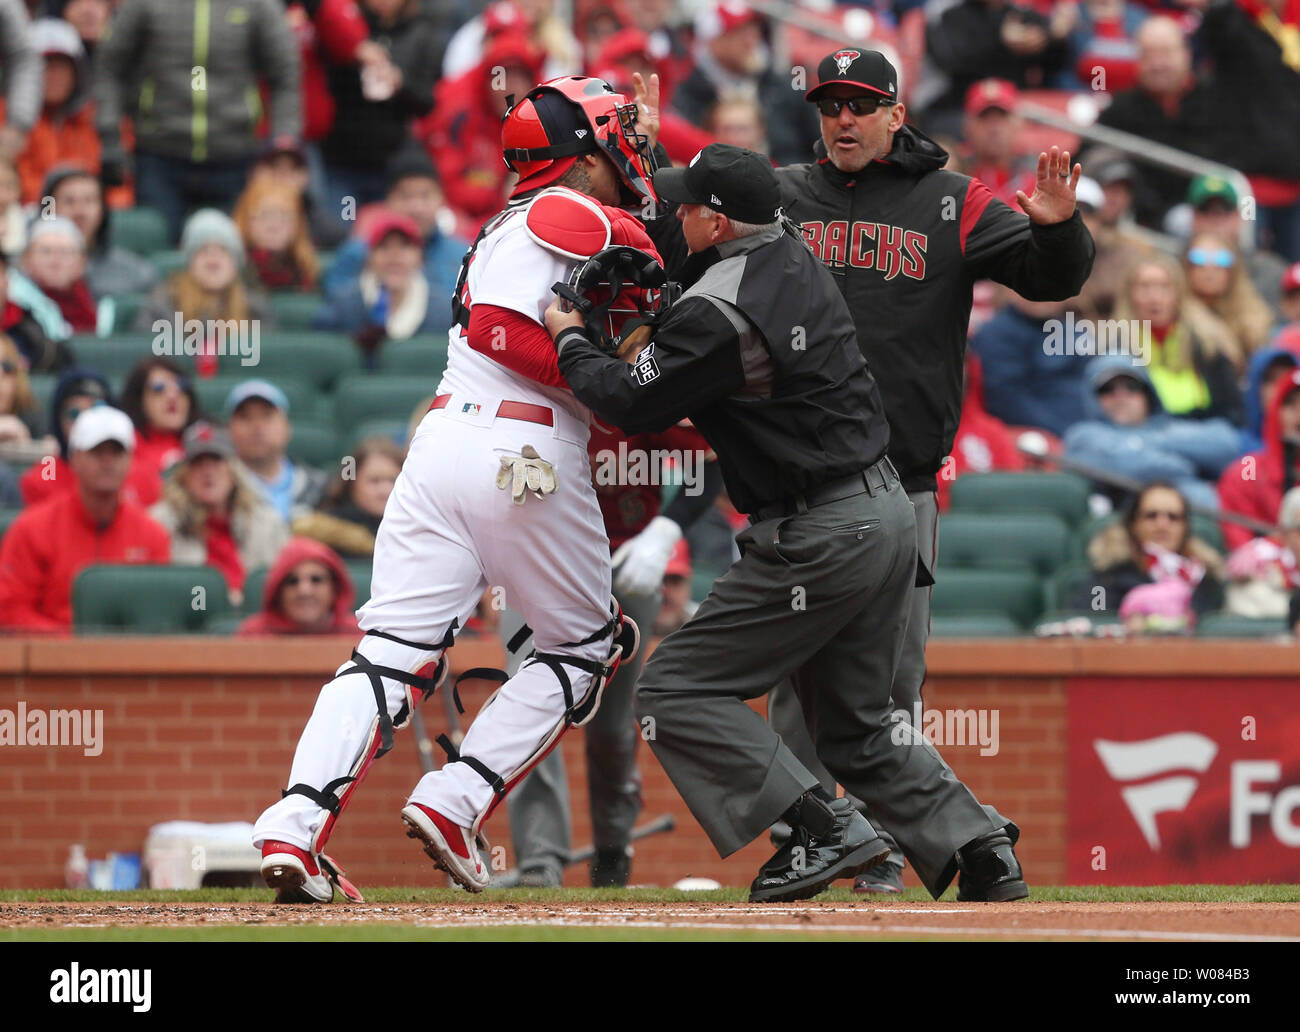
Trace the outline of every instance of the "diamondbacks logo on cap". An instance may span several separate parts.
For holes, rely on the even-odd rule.
[[[836,52],[833,57],[840,75],[846,74],[848,68],[852,62],[861,56],[861,51],[847,49]]]

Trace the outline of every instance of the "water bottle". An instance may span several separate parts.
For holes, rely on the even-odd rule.
[[[65,884],[68,889],[83,889],[88,887],[89,881],[89,865],[84,845],[75,844],[70,847],[68,859],[65,868]]]

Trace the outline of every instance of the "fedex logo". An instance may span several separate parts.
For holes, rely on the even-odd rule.
[[[1183,812],[1191,802],[1203,775],[1210,767],[1219,750],[1217,744],[1207,736],[1193,732],[1178,732],[1136,742],[1119,742],[1095,739],[1092,746],[1108,775],[1121,784],[1120,795],[1151,850],[1157,853],[1162,846],[1156,818],[1159,814]],[[1272,833],[1283,846],[1300,848],[1300,785],[1290,785],[1274,790],[1265,786],[1275,785],[1282,780],[1282,764],[1275,760],[1239,760],[1229,763],[1229,845],[1244,850],[1252,845],[1252,827],[1255,817],[1267,816]]]

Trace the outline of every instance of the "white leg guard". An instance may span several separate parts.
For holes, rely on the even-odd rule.
[[[481,826],[505,797],[556,745],[568,727],[584,725],[597,711],[605,685],[615,674],[624,656],[634,655],[639,644],[639,629],[614,603],[611,621],[583,642],[568,643],[576,652],[534,652],[511,677],[483,704],[458,752],[443,740],[451,761],[441,770],[424,775],[409,801],[430,807],[481,838]],[[600,642],[613,640],[604,659],[589,659],[578,653],[601,649]]]
[[[347,662],[340,666],[333,680],[324,686],[297,746],[288,786],[281,799],[262,814],[255,826],[253,840],[258,849],[268,840],[286,842],[319,856],[342,810],[374,761],[392,748],[394,732],[407,724],[420,701],[432,694],[445,678],[447,665],[442,654],[453,642],[453,626],[438,644],[413,643],[376,631],[367,632]]]

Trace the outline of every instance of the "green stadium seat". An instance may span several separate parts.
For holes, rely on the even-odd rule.
[[[168,228],[164,216],[153,208],[141,206],[128,209],[115,209],[111,215],[111,234],[113,243],[139,255],[148,257],[168,247]]]
[[[954,567],[997,567],[1030,566],[1042,575],[1049,574],[1069,558],[1070,528],[1057,516],[1042,512],[992,514],[962,511],[948,513],[940,519],[938,566],[942,569]]]
[[[1191,517],[1191,533],[1221,554],[1225,554],[1225,542],[1219,522],[1211,517],[1200,513],[1193,513]]]
[[[334,388],[336,425],[351,436],[355,429],[368,421],[381,419],[399,423],[404,428],[418,402],[432,394],[432,386],[425,380],[407,375],[375,373],[351,373],[342,375]]]
[[[930,638],[963,638],[1016,637],[1024,634],[1024,629],[1010,616],[1003,614],[968,614],[934,617],[930,622]]]
[[[135,320],[138,313],[147,300],[147,295],[139,293],[114,294],[111,298],[104,299],[112,302],[114,315],[113,320],[113,333],[118,334],[128,332],[134,328]]]
[[[165,279],[184,268],[186,264],[184,253],[178,250],[160,250],[150,253],[147,257],[158,271],[160,279]]]
[[[56,374],[40,373],[30,373],[28,379],[34,401],[39,407],[42,413],[48,413],[58,378]]]
[[[307,330],[312,328],[313,319],[325,301],[319,294],[296,292],[277,292],[269,295],[271,308],[274,314],[276,328],[287,330]]]
[[[1064,610],[1070,607],[1080,587],[1096,579],[1089,562],[1074,559],[1053,572],[1044,583],[1044,601],[1048,609]]]
[[[378,356],[379,370],[384,373],[398,373],[421,374],[428,376],[431,390],[446,368],[448,353],[448,339],[444,334],[439,336],[423,336],[402,340],[390,340],[385,342]]]
[[[358,348],[347,335],[318,331],[295,331],[276,328],[263,330],[260,335],[260,362],[249,370],[255,375],[274,381],[279,377],[288,376],[311,383],[321,391],[328,391],[343,373],[360,371],[361,363]]]
[[[240,618],[260,611],[264,590],[270,572],[268,567],[259,567],[247,573],[244,589],[244,599],[239,608]]]
[[[352,581],[356,592],[354,608],[358,608],[370,599],[371,595],[372,562],[370,558],[351,558],[343,560]]]
[[[1079,526],[1089,515],[1088,500],[1091,490],[1087,481],[1073,474],[1045,472],[1012,473],[997,472],[965,474],[952,482],[951,507],[953,512],[1048,513],[1056,515],[1071,528]]]
[[[75,631],[90,633],[103,630],[142,633],[202,633],[213,619],[226,616],[230,611],[226,582],[220,571],[207,566],[99,564],[87,567],[77,575],[72,588],[73,623]]]
[[[1014,620],[1023,628],[1030,628],[1042,609],[1042,590],[1038,579],[1031,570],[949,568],[937,570],[932,597],[932,613],[936,616],[1003,614]]]
[[[266,379],[280,388],[289,400],[292,418],[295,412],[309,413],[313,410],[316,391],[311,383],[289,377],[262,377],[255,366],[250,366],[248,374],[224,374],[207,378],[196,378],[193,382],[201,407],[206,414],[214,419],[224,422],[224,405],[227,395],[237,384],[253,379]]]
[[[69,339],[68,344],[75,357],[76,364],[99,370],[111,380],[125,380],[134,366],[144,359],[153,357],[152,344],[152,335],[147,332],[139,331],[113,334],[107,337],[97,337],[89,335],[75,335]],[[181,359],[182,368],[189,368],[193,360]]]
[[[403,421],[383,419],[373,419],[366,421],[354,428],[348,443],[349,449],[357,442],[368,437],[382,437],[400,443],[404,443],[408,423]]]
[[[312,420],[299,419],[295,416],[292,421],[292,436],[287,449],[288,456],[294,462],[336,473],[340,458],[346,453],[351,444],[342,442],[331,426]]]
[[[221,617],[214,618],[204,629],[204,633],[211,635],[231,636],[236,634],[240,625],[245,617],[234,612]]]
[[[1199,621],[1196,630],[1196,636],[1203,638],[1248,638],[1252,639],[1269,638],[1287,634],[1289,629],[1284,618],[1255,618],[1226,613],[1205,614]]]

